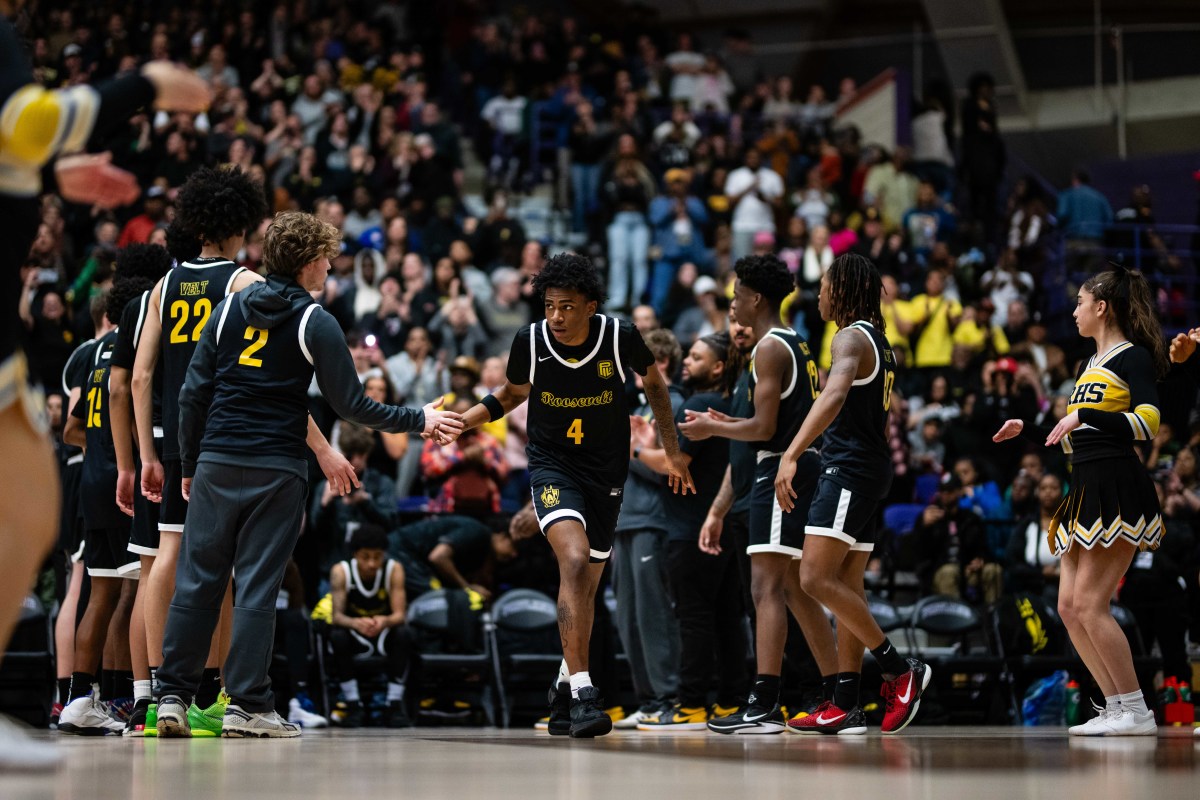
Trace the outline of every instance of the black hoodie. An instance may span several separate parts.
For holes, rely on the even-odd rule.
[[[198,461],[290,471],[307,479],[306,442],[308,424],[307,391],[315,374],[322,395],[341,418],[385,432],[422,431],[425,423],[423,410],[381,405],[365,396],[339,324],[297,283],[290,278],[274,275],[223,300],[213,311],[215,324],[205,326],[180,395],[180,451],[184,477],[193,477]]]

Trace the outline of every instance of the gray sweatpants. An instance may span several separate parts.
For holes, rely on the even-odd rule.
[[[190,704],[199,685],[231,571],[237,570],[231,645],[224,669],[226,690],[235,703],[250,713],[273,711],[274,701],[268,674],[274,639],[276,604],[285,569],[299,536],[307,489],[306,480],[292,473],[275,469],[259,469],[201,462],[193,481],[181,552],[177,566],[175,595],[170,605],[164,639],[163,663],[158,672],[162,695],[177,695]]]
[[[678,692],[680,645],[678,625],[668,587],[667,564],[667,533],[659,530],[617,531],[613,549],[614,585],[617,603],[616,614],[618,632],[629,661],[635,691],[640,705],[674,698]]]

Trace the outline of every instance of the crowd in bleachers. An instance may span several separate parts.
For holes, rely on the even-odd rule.
[[[668,328],[682,347],[726,325],[735,261],[745,254],[776,253],[796,276],[797,289],[783,312],[828,366],[831,331],[817,313],[817,286],[835,257],[850,250],[870,257],[884,275],[887,333],[903,369],[892,402],[891,442],[895,479],[883,521],[891,532],[872,571],[882,586],[911,573],[920,594],[956,594],[981,605],[1016,590],[1053,596],[1058,569],[1044,533],[1070,479],[1061,452],[1019,440],[994,446],[990,437],[1007,417],[1052,424],[1062,416],[1085,343],[1067,326],[1074,288],[1055,277],[1102,264],[1102,248],[1139,248],[1144,270],[1177,273],[1192,267],[1154,234],[1150,191],[1141,186],[1118,213],[1081,170],[1057,196],[1033,176],[1010,182],[990,77],[979,75],[969,87],[930,86],[912,119],[911,146],[881,147],[838,119],[857,94],[855,78],[827,88],[765,73],[743,31],[698,37],[641,19],[611,30],[557,14],[491,18],[469,3],[444,19],[441,4],[281,2],[252,9],[219,0],[202,4],[60,4],[27,18],[35,75],[49,88],[105,80],[153,57],[184,61],[212,84],[211,109],[197,116],[146,111],[101,145],[145,187],[137,206],[106,214],[44,195],[41,228],[24,268],[21,314],[35,371],[52,394],[72,349],[94,333],[89,303],[111,284],[115,251],[132,242],[168,243],[175,192],[200,165],[233,164],[260,180],[269,210],[307,210],[342,229],[343,245],[319,302],[341,322],[367,394],[416,408],[445,393],[447,408],[460,411],[504,381],[504,363],[515,330],[542,314],[530,283],[549,252],[567,244],[592,256],[607,273],[608,312],[629,315],[643,332]],[[313,415],[362,475],[363,491],[339,498],[316,480],[298,560],[312,602],[356,527],[369,523],[390,531],[428,513],[453,513],[485,520],[520,509],[528,495],[520,411],[444,448],[415,436],[369,433],[338,423],[313,389]],[[1162,549],[1136,557],[1121,597],[1133,610],[1178,609],[1175,626],[1144,631],[1172,653],[1200,628],[1196,524],[1200,522],[1200,431],[1192,379],[1181,374],[1164,389],[1164,425],[1143,456],[1159,485],[1169,531]],[[554,587],[544,542],[521,542],[526,559],[481,555],[465,579],[487,595],[511,586]],[[534,238],[520,217],[521,203],[553,182],[565,187],[571,234],[558,240]],[[265,218],[237,260],[259,269]],[[1177,312],[1176,297],[1162,291],[1164,319]]]

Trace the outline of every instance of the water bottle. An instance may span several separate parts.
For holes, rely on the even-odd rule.
[[[1065,708],[1065,717],[1066,725],[1071,726],[1077,725],[1081,723],[1080,715],[1081,693],[1078,682],[1074,680],[1070,680],[1066,685]]]

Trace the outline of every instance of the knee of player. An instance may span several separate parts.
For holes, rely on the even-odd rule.
[[[800,571],[800,587],[805,593],[814,598],[819,599],[827,595],[831,586],[836,579],[832,575],[824,574],[814,567],[809,566],[802,560]]]

